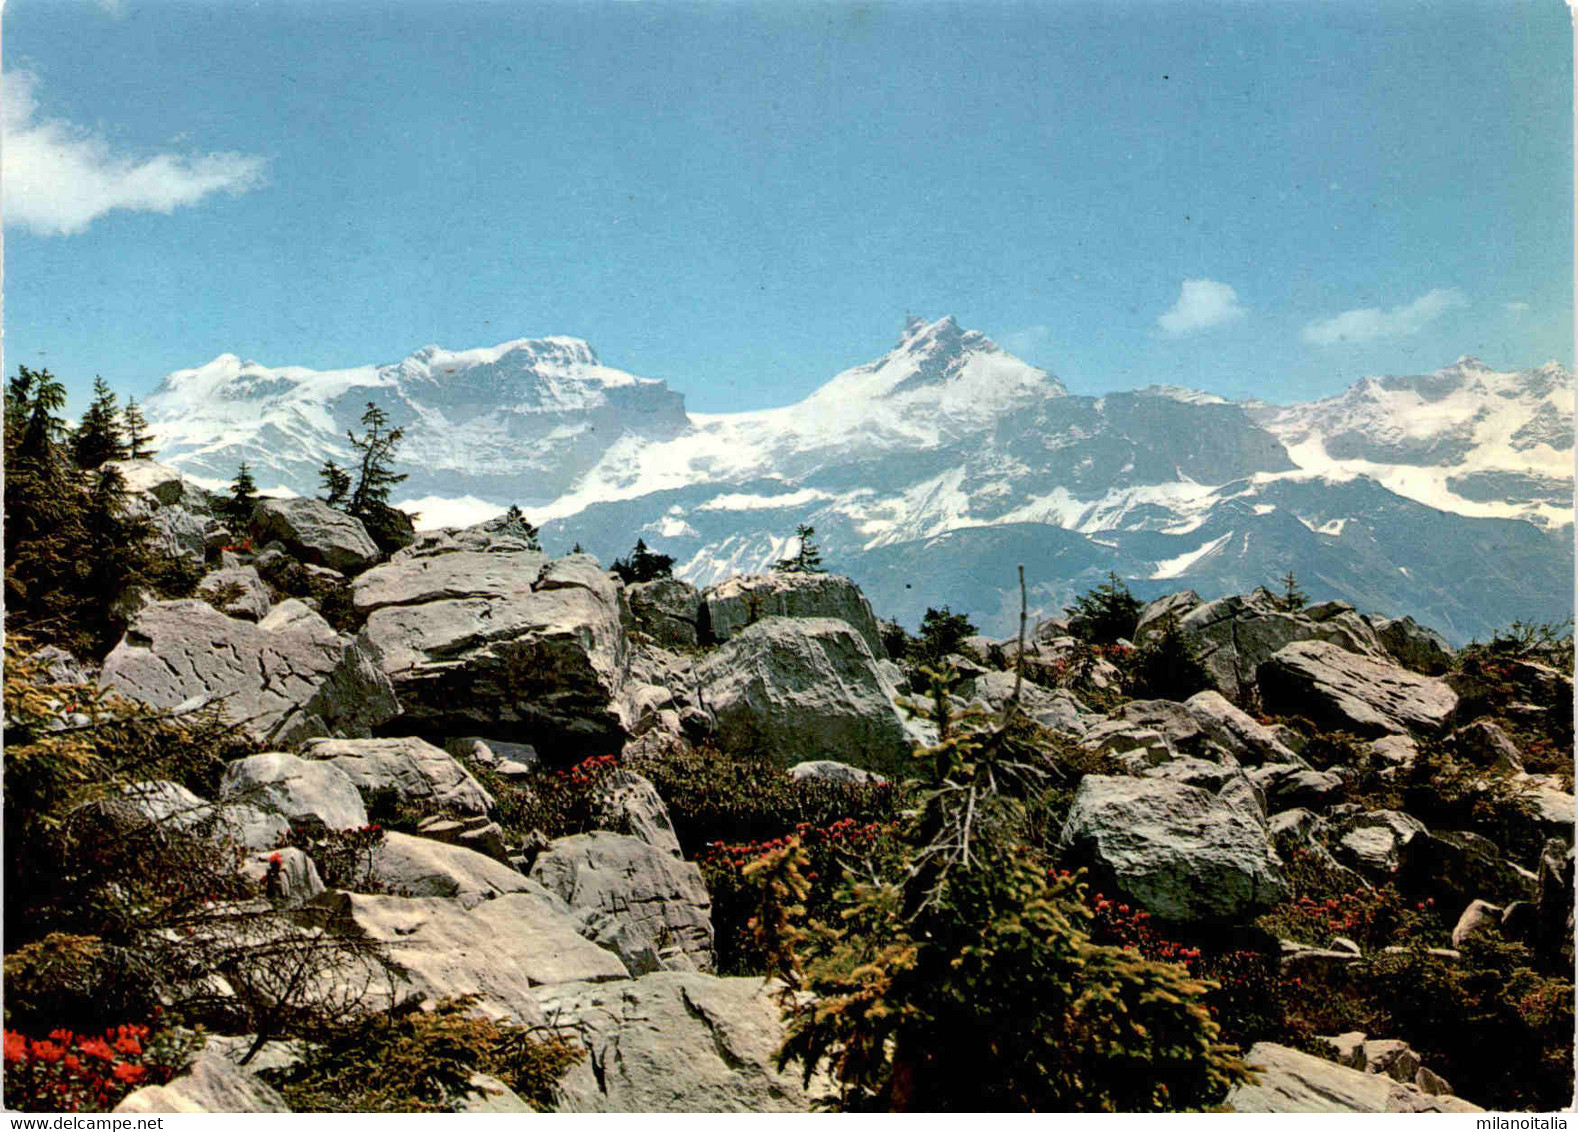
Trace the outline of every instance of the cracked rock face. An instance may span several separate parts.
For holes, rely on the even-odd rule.
[[[1270,595],[1262,591],[1246,596],[1232,596],[1192,605],[1193,591],[1157,600],[1145,609],[1135,635],[1136,646],[1161,636],[1169,614],[1176,619],[1177,630],[1194,646],[1215,688],[1235,703],[1255,687],[1257,668],[1285,645],[1301,641],[1325,641],[1345,651],[1378,659],[1389,655],[1368,623],[1342,603],[1325,603],[1334,608],[1312,607],[1319,619],[1304,612],[1290,613],[1279,609]]]
[[[582,937],[563,902],[532,881],[524,881],[525,889],[487,899],[480,895],[410,897],[330,892],[312,904],[333,925],[383,943],[398,974],[392,993],[397,1002],[415,994],[425,1001],[476,993],[480,1011],[528,1025],[544,1025],[547,1019],[533,992],[539,986],[566,983],[581,985],[614,979],[625,980],[628,973],[617,957]],[[372,1009],[388,1005],[391,989],[377,982],[370,989]]]
[[[774,617],[746,627],[698,663],[696,674],[704,707],[714,719],[720,743],[728,750],[758,752],[784,768],[802,762],[831,758],[891,776],[905,775],[912,741],[894,702],[898,692],[881,671],[862,637],[845,621],[829,619],[795,619]]]
[[[171,709],[195,702],[220,701],[224,715],[264,743],[293,743],[309,737],[337,734],[362,735],[399,712],[386,680],[370,666],[362,649],[316,631],[308,622],[288,622],[273,630],[231,618],[201,600],[153,602],[136,614],[122,640],[105,660],[98,684],[156,708]]]
[[[602,1112],[805,1112],[810,1105],[796,1069],[777,1070],[776,1055],[784,1035],[781,1012],[770,987],[757,977],[722,978],[696,973],[658,972],[633,980],[596,985],[571,984],[542,988],[536,992],[543,1012],[563,1025],[576,1027],[588,1054],[561,1080],[561,1111]]]
[[[625,738],[612,705],[625,679],[628,665],[617,584],[586,555],[550,561],[538,553],[456,551],[389,563],[366,572],[354,583],[354,604],[369,616],[362,634],[394,688],[412,731],[428,734],[461,734],[521,741],[569,759],[618,749]]]
[[[1413,733],[1438,734],[1450,723],[1459,699],[1445,681],[1413,673],[1394,663],[1358,655],[1323,641],[1302,641],[1278,650],[1258,671],[1263,705],[1272,713],[1305,715],[1324,725],[1369,736]]]
[[[660,645],[694,647],[699,643],[697,629],[701,605],[700,595],[694,586],[675,578],[661,578],[628,586],[626,592],[632,619],[637,629],[649,635]]]
[[[1382,1073],[1368,1073],[1276,1044],[1263,1042],[1254,1044],[1245,1059],[1262,1074],[1255,1084],[1235,1086],[1226,1101],[1237,1112],[1279,1113],[1294,1112],[1475,1112],[1483,1110],[1457,1097],[1432,1095],[1413,1085],[1401,1083]]]
[[[714,964],[711,902],[697,866],[633,837],[600,831],[555,840],[535,859],[529,875],[568,903],[583,935],[616,954],[633,977],[659,970],[708,971]]]
[[[246,802],[281,815],[292,823],[329,830],[357,829],[368,825],[367,813],[359,792],[346,774],[329,763],[308,761],[288,753],[270,752],[236,760],[228,765],[219,787],[220,796]]]
[[[303,745],[301,753],[307,759],[325,761],[345,772],[365,798],[376,792],[389,792],[402,803],[469,814],[485,814],[494,807],[494,799],[454,757],[418,737],[385,739],[314,739]]]
[[[855,627],[875,659],[885,659],[887,654],[881,640],[880,627],[867,599],[850,579],[840,575],[773,572],[757,575],[736,575],[702,592],[704,638],[719,643],[730,640],[748,625],[769,617],[796,618],[828,618],[841,620]]]
[[[1279,859],[1269,841],[1266,823],[1251,786],[1235,771],[1217,791],[1169,778],[1133,778],[1087,775],[1081,780],[1062,833],[1062,846],[1094,865],[1099,883],[1109,877],[1124,894],[1160,918],[1182,922],[1229,922],[1245,920],[1286,896],[1287,886]]]

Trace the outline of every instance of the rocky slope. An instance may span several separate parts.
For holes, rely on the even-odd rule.
[[[674,579],[627,586],[586,554],[553,558],[525,545],[506,524],[430,533],[388,561],[316,565],[359,539],[308,501],[263,503],[252,516],[253,545],[219,550],[201,492],[153,466],[134,466],[138,503],[173,529],[196,528],[191,554],[228,578],[252,572],[255,603],[221,611],[235,587],[211,587],[209,601],[139,597],[124,639],[92,677],[103,687],[178,713],[216,699],[261,749],[230,763],[213,798],[153,782],[127,794],[152,814],[219,807],[249,869],[282,871],[272,897],[385,946],[399,976],[385,996],[477,994],[484,1010],[528,1024],[572,1023],[587,1054],[561,1085],[561,1107],[592,1111],[805,1110],[813,1096],[774,1061],[783,1023],[760,978],[716,975],[715,899],[679,842],[663,796],[639,775],[621,769],[580,832],[548,840],[505,825],[504,797],[590,755],[620,754],[628,762],[705,743],[803,777],[905,776],[920,730],[894,706],[908,675],[884,654],[870,602],[848,578],[779,574],[696,589]],[[1571,967],[1573,786],[1540,736],[1571,732],[1572,679],[1533,659],[1465,667],[1433,630],[1328,601],[1290,612],[1263,590],[1212,600],[1182,589],[1147,606],[1132,635],[1141,649],[1175,632],[1203,659],[1208,687],[1180,701],[1123,697],[1121,648],[1080,676],[1066,622],[1043,621],[1026,642],[1023,711],[1044,730],[1048,761],[1083,752],[1055,838],[1060,860],[1181,932],[1243,930],[1255,917],[1288,909],[1313,861],[1360,892],[1390,887],[1439,904],[1456,926],[1435,945],[1441,963],[1461,963],[1471,935],[1517,942],[1557,968]],[[1471,1108],[1406,1043],[1429,1047],[1434,1034],[1334,1035],[1328,1061],[1263,1042],[1250,1055],[1268,1074],[1232,1100],[1246,1110],[1390,1111]],[[278,1094],[222,1058],[222,1042],[183,1080],[127,1098],[127,1111],[281,1106]],[[290,862],[267,863],[282,832],[362,830],[375,806],[427,817],[383,836],[361,875],[324,882],[325,862],[293,847]],[[1338,990],[1382,950],[1290,926],[1275,966]],[[1000,711],[1015,684],[1016,641],[973,638],[953,660],[965,675],[957,700]],[[1493,828],[1417,789],[1413,768],[1445,751],[1487,797],[1518,796]],[[295,579],[318,596],[290,597],[264,578]]]
[[[701,586],[760,569],[785,553],[796,523],[813,522],[830,565],[857,579],[889,614],[914,625],[927,604],[950,604],[1005,632],[1015,563],[1026,562],[1038,607],[1049,614],[1110,569],[1152,594],[1186,584],[1211,596],[1247,589],[1294,569],[1312,594],[1426,620],[1460,643],[1516,620],[1558,620],[1570,613],[1573,379],[1555,363],[1518,373],[1495,372],[1469,357],[1430,375],[1365,379],[1338,397],[1282,409],[1160,386],[1097,397],[1072,395],[1057,379],[949,319],[911,322],[887,355],[839,374],[802,402],[774,410],[687,416],[678,393],[598,364],[589,346],[574,339],[525,340],[459,353],[430,347],[395,365],[329,372],[242,363],[230,356],[168,377],[148,405],[166,460],[197,475],[228,480],[242,458],[267,471],[259,482],[310,494],[323,458],[348,459],[343,434],[372,399],[409,431],[402,453],[408,504],[438,522],[458,498],[471,508],[521,503],[554,546],[578,543],[608,562],[638,537],[678,560],[680,575]]]

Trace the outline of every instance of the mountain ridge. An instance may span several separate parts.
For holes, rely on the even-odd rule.
[[[603,365],[588,342],[572,338],[521,339],[466,351],[427,346],[394,364],[325,371],[244,363],[230,355],[169,377],[148,406],[166,460],[200,479],[224,480],[250,451],[259,484],[310,493],[323,458],[347,459],[344,435],[372,399],[408,430],[399,470],[410,474],[402,501],[441,526],[458,499],[472,506],[464,521],[517,502],[549,537],[576,541],[608,561],[639,537],[677,560],[677,572],[700,585],[766,566],[784,553],[797,522],[815,523],[829,561],[862,580],[865,560],[929,562],[931,539],[986,528],[1055,527],[1085,541],[1083,556],[1056,541],[1068,570],[1042,587],[1048,603],[1109,568],[1139,583],[1166,580],[1213,592],[1253,571],[1294,569],[1335,598],[1370,590],[1396,604],[1400,579],[1428,578],[1432,592],[1404,611],[1437,616],[1456,638],[1483,630],[1493,617],[1570,611],[1571,549],[1542,536],[1571,528],[1572,379],[1559,364],[1500,372],[1467,355],[1431,374],[1365,378],[1331,397],[1285,406],[1230,401],[1203,391],[1156,385],[1094,396],[1071,393],[1058,378],[949,318],[909,320],[892,350],[845,370],[793,405],[735,413],[690,413],[668,384]],[[1527,580],[1496,576],[1477,620],[1462,599],[1468,582],[1441,576],[1378,520],[1400,500],[1443,515],[1458,544],[1495,529],[1533,567]],[[1541,531],[1531,542],[1496,524],[1522,519]],[[955,540],[1003,548],[1003,541],[964,534]],[[998,599],[961,581],[976,603]],[[1363,582],[1366,571],[1391,574],[1389,583]]]

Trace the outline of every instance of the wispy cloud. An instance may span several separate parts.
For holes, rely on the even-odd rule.
[[[1504,304],[1504,309],[1513,313],[1521,313],[1530,310],[1530,304],[1522,301],[1513,301]]]
[[[1043,325],[1036,325],[1005,334],[1000,343],[1008,352],[1022,356],[1038,351],[1049,344],[1051,336],[1049,328]]]
[[[41,235],[69,235],[83,232],[94,220],[115,209],[169,214],[177,207],[195,205],[216,192],[239,194],[263,184],[263,158],[237,153],[186,155],[166,153],[137,157],[116,153],[107,141],[67,122],[40,118],[35,94],[36,77],[27,72],[9,72],[0,77],[0,123],[4,136],[4,216],[6,225],[19,225]]]
[[[1385,310],[1378,308],[1364,308],[1349,310],[1330,318],[1312,322],[1304,327],[1301,336],[1305,341],[1318,345],[1367,342],[1385,338],[1403,337],[1416,334],[1448,311],[1467,306],[1467,298],[1456,288],[1438,288],[1428,292],[1408,304]]]
[[[1208,279],[1187,279],[1181,284],[1179,296],[1173,307],[1158,317],[1158,325],[1169,334],[1184,334],[1241,319],[1247,314],[1246,310],[1240,303],[1234,288],[1227,284]]]

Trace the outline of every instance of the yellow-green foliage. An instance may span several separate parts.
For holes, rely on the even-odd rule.
[[[293,1110],[327,1112],[451,1111],[466,1098],[483,1092],[472,1080],[478,1074],[493,1075],[540,1111],[552,1107],[557,1081],[585,1053],[579,1045],[554,1032],[532,1030],[476,1015],[470,998],[441,1000],[431,1011],[413,1009],[364,1015],[336,1028],[313,1045],[304,1061],[281,1075],[280,1088]]]
[[[800,1062],[808,1076],[824,1063],[839,1086],[841,1107],[857,1110],[1000,1111],[1149,1111],[1204,1108],[1219,1102],[1233,1083],[1246,1079],[1246,1071],[1199,1001],[1208,988],[1176,965],[1154,962],[1121,948],[1092,944],[1083,929],[1088,920],[1071,879],[1048,880],[1041,868],[1011,854],[995,855],[974,868],[953,870],[936,900],[913,921],[902,920],[897,886],[852,886],[842,925],[817,929],[805,966],[805,985],[815,999],[791,1013],[784,1060]]]

